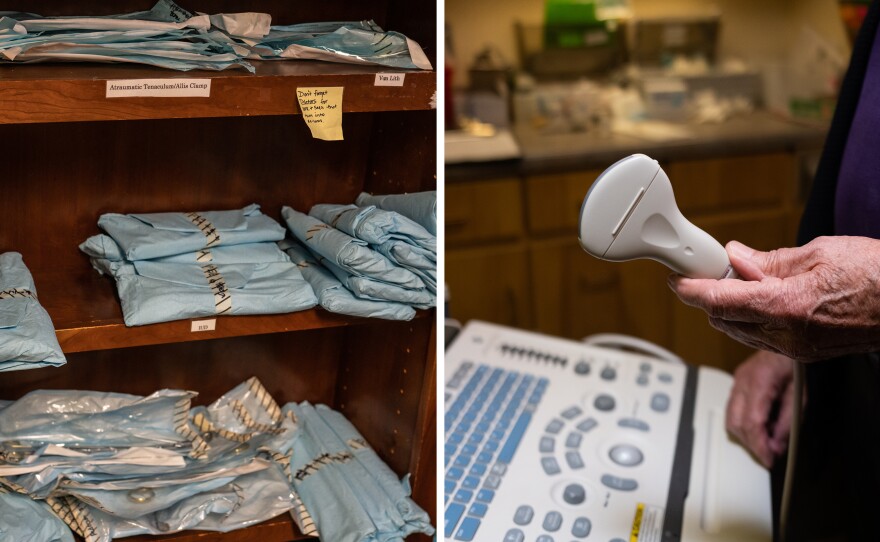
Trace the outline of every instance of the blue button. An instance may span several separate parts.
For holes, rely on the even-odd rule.
[[[478,452],[477,451],[477,447],[471,444],[467,444],[462,447],[461,453],[465,455],[473,455]]]
[[[487,469],[487,465],[483,463],[475,463],[470,470],[470,474],[474,476],[481,476],[485,474]]]
[[[454,444],[446,444],[444,447],[444,451],[447,456],[450,456],[455,454],[457,450],[457,446]]]
[[[488,463],[492,462],[493,454],[489,452],[481,452],[477,457],[477,461],[481,462],[482,463]]]
[[[473,492],[468,490],[460,489],[462,490],[457,491],[454,497],[454,501],[461,503],[468,503],[473,497]]]
[[[482,489],[477,493],[476,500],[480,502],[490,503],[494,499],[495,493],[493,490],[486,489]]]
[[[483,449],[484,451],[489,452],[496,452],[499,446],[499,441],[495,440],[490,440],[484,444]]]
[[[447,507],[444,515],[445,517],[445,524],[444,529],[445,537],[448,538],[452,536],[459,521],[465,510],[465,507],[459,504],[453,503]]]
[[[483,503],[475,503],[471,505],[471,506],[468,512],[469,515],[481,518],[485,517],[486,512],[487,514],[488,506]]]
[[[444,483],[445,483],[445,493],[452,493],[455,491],[456,485],[455,481],[447,479],[446,479]]]
[[[454,465],[458,467],[467,467],[470,463],[472,456],[464,455],[460,455],[454,460]]]
[[[462,522],[462,523],[455,535],[455,539],[464,542],[468,542],[472,541],[480,524],[479,518],[467,517]]]
[[[464,479],[462,483],[462,487],[466,489],[476,489],[479,485],[480,479],[473,476],[469,476]]]
[[[457,467],[453,467],[448,469],[446,473],[446,478],[454,480],[459,480],[463,475],[465,471],[461,468]]]

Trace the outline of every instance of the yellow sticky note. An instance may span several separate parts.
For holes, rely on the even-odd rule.
[[[342,109],[343,87],[311,87],[309,88],[297,88],[297,98],[305,121],[309,127],[314,138],[330,141],[343,140],[342,121]]]

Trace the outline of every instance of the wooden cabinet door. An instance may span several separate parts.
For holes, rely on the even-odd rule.
[[[450,316],[464,322],[471,319],[478,319],[523,328],[531,328],[532,322],[526,250],[523,244],[516,243],[479,248],[446,250],[446,279],[450,295]]]
[[[530,266],[533,278],[533,301],[536,330],[579,340],[589,334],[610,332],[631,334],[670,347],[671,333],[669,315],[674,296],[665,283],[670,271],[657,262],[643,260],[619,263],[602,261],[584,252],[576,238],[533,242],[530,253]]]

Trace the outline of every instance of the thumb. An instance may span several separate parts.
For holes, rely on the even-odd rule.
[[[752,281],[759,281],[769,277],[783,278],[797,274],[809,269],[809,259],[812,252],[801,248],[784,248],[766,252],[756,250],[736,241],[730,241],[726,247],[731,263],[742,279]]]
[[[759,262],[762,258],[762,253],[736,241],[730,241],[725,247],[727,251],[730,261],[737,273],[743,280],[752,281],[760,281],[766,276]]]

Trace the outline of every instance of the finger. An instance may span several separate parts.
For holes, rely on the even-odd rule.
[[[739,274],[748,280],[761,280],[766,277],[784,278],[808,271],[813,266],[816,254],[812,247],[808,245],[794,248],[783,248],[767,252],[758,251],[736,241],[730,241],[726,248],[732,264]]]
[[[748,281],[759,281],[765,278],[766,274],[761,267],[756,262],[752,260],[752,256],[756,251],[737,241],[730,241],[725,247],[731,264],[734,268],[741,279]]]
[[[694,279],[678,276],[671,276],[667,283],[685,304],[704,310],[709,316],[745,322],[755,322],[766,321],[766,316],[773,308],[769,303],[778,296],[783,281],[770,278],[760,281]]]
[[[782,354],[775,344],[767,334],[761,324],[742,322],[733,322],[718,318],[710,317],[709,322],[712,327],[743,344],[759,350],[764,350],[775,353]]]
[[[749,450],[754,454],[758,461],[768,468],[772,465],[773,455],[769,447],[769,439],[765,425],[769,416],[770,398],[765,394],[754,395],[747,392],[736,382],[731,392],[727,407],[726,418],[726,426],[729,432]]]

